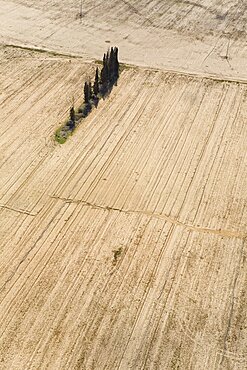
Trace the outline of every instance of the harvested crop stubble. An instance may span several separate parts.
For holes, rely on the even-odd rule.
[[[0,66],[3,91],[1,98],[1,139],[0,214],[4,221],[0,225],[0,323],[1,331],[0,348],[1,368],[6,369],[58,368],[63,369],[170,369],[174,368],[216,369],[220,367],[239,370],[246,367],[246,271],[245,267],[246,247],[246,177],[247,129],[244,123],[247,118],[246,85],[198,78],[137,68],[124,70],[110,97],[99,105],[78,129],[77,134],[62,147],[54,143],[53,134],[59,120],[67,114],[70,104],[65,93],[65,84],[78,95],[82,85],[78,78],[89,68],[80,61],[46,54],[9,50],[11,61],[1,58]]]

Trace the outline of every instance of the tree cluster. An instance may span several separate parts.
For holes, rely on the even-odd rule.
[[[83,105],[79,109],[77,115],[73,105],[70,109],[70,118],[67,125],[72,132],[75,127],[76,123],[79,119],[87,116],[91,110],[93,106],[97,106],[100,99],[110,92],[114,84],[116,84],[119,74],[118,47],[112,47],[104,54],[103,61],[103,66],[100,72],[97,66],[95,73],[94,83],[92,85],[91,81],[86,81],[84,84],[84,101]]]
[[[116,83],[119,76],[118,48],[116,46],[115,48],[111,47],[111,49],[107,51],[104,55],[103,60],[103,66],[99,74],[98,66],[95,73],[95,77],[93,85],[89,82],[85,82],[84,87],[84,103],[88,105],[91,104],[97,105],[99,99],[111,91],[112,87]]]
[[[101,91],[104,95],[108,90],[110,90],[119,77],[119,68],[118,53],[118,49],[116,46],[115,48],[111,47],[111,49],[107,51],[103,58],[103,67],[101,71],[101,80],[100,78],[101,86]]]

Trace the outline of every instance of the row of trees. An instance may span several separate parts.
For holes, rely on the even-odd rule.
[[[103,60],[103,66],[99,75],[99,68],[96,69],[94,82],[92,85],[91,81],[85,82],[84,87],[84,100],[85,104],[89,104],[90,100],[96,100],[104,96],[109,93],[113,86],[116,82],[119,76],[118,47],[112,48],[104,55]]]
[[[117,81],[119,76],[118,47],[112,47],[104,54],[103,61],[103,66],[100,72],[98,66],[95,72],[95,76],[93,84],[89,81],[86,81],[84,85],[84,102],[83,106],[79,110],[80,118],[87,116],[91,110],[93,106],[97,106],[100,98],[104,97],[109,94],[112,88]],[[68,123],[69,128],[73,131],[75,127],[77,119],[77,116],[75,112],[74,105],[70,109],[70,119]]]

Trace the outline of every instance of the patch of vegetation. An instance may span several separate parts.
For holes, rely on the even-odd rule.
[[[94,64],[103,65],[103,61],[101,60],[95,60],[94,62],[96,63]]]
[[[55,134],[55,140],[60,144],[62,144],[66,142],[66,137],[67,137],[64,133],[64,127],[57,129],[57,130]]]
[[[123,70],[128,69],[132,69],[132,71],[135,67],[135,66],[124,63],[120,63],[119,66],[119,68],[120,74]]]
[[[122,253],[122,247],[117,248],[119,249],[113,251],[113,264],[116,264],[118,260],[119,256],[120,257]]]

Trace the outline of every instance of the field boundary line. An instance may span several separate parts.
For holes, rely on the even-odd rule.
[[[38,215],[38,213],[33,213],[30,211],[22,209],[15,208],[7,205],[0,204],[0,208],[9,210],[14,212],[28,215],[34,217]]]
[[[107,211],[112,211],[129,214],[138,214],[148,216],[151,218],[155,218],[164,220],[175,225],[183,227],[189,231],[194,231],[202,233],[213,234],[229,238],[234,238],[244,240],[247,238],[247,234],[243,232],[242,233],[237,231],[220,229],[215,229],[209,228],[190,225],[170,216],[160,213],[156,212],[141,210],[123,209],[115,207],[98,205],[98,204],[91,203],[87,201],[78,199],[78,200],[70,198],[65,198],[51,195],[50,198],[62,201],[66,203],[79,204],[90,207],[94,209],[106,210]]]
[[[78,54],[75,54],[63,52],[61,52],[54,50],[46,48],[42,48],[32,45],[19,44],[9,43],[0,43],[0,46],[6,48],[13,48],[40,53],[46,53],[52,55],[52,56],[65,57],[73,58],[78,59],[83,59],[86,57]],[[83,60],[83,63],[89,63],[94,62],[94,58],[90,58],[86,60]]]
[[[219,82],[226,82],[231,83],[242,84],[247,85],[247,79],[238,79],[233,77],[227,76],[222,75],[222,76],[208,73],[204,73],[189,71],[188,72],[181,70],[177,69],[157,67],[145,66],[130,63],[120,62],[120,65],[126,68],[137,70],[159,72],[168,73],[195,78],[209,80]],[[23,44],[0,43],[0,47],[8,47],[17,48],[23,50],[49,54],[53,56],[70,58],[82,60],[84,64],[88,64],[92,63],[97,64],[101,62],[95,58],[89,57],[85,59],[86,55],[82,55],[63,52],[60,52],[55,50],[44,48],[40,48],[36,46],[32,45],[28,46]]]

